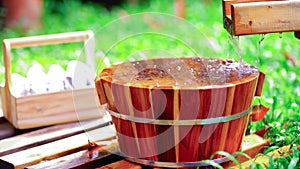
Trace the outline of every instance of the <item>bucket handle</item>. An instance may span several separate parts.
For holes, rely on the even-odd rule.
[[[269,110],[269,108],[263,105],[256,105],[252,107],[252,111],[250,117],[251,115],[251,121],[256,122],[254,121],[259,121],[263,120],[264,117]]]
[[[265,74],[263,72],[259,72],[259,75],[257,84],[255,94],[255,96],[261,96],[263,86],[265,77]]]
[[[252,107],[252,111],[250,117],[251,115],[251,121],[259,121],[263,120],[263,119],[265,115],[269,110],[269,108],[261,104],[253,106]],[[261,96],[263,86],[265,78],[265,74],[263,72],[259,72],[259,75],[256,89],[255,94],[255,96]]]

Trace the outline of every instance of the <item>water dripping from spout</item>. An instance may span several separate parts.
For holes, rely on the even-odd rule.
[[[259,45],[262,43],[265,38],[265,34],[261,34],[261,37],[259,41]]]
[[[239,42],[239,36],[236,36],[230,35],[230,38],[233,44],[233,46],[238,55],[239,59],[239,62],[241,62],[242,58],[241,49],[240,51]]]
[[[233,46],[235,50],[238,55],[238,64],[239,62],[238,71],[238,77],[241,78],[241,75],[243,71],[242,69],[243,69],[244,62],[242,57],[242,53],[240,49],[240,40],[239,36],[236,36],[230,35],[231,40],[233,44]]]
[[[260,40],[258,42],[258,60],[257,67],[261,64],[262,58],[262,42],[263,42],[265,38],[265,34],[261,34]]]

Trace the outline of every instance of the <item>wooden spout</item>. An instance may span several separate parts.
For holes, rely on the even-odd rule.
[[[256,0],[246,0],[241,2],[237,0],[223,0],[223,6],[224,28],[232,35],[238,36],[242,35],[259,34],[289,32],[295,32],[295,37],[300,38],[300,12],[300,1],[293,1],[275,0],[277,1],[263,0],[260,1]]]

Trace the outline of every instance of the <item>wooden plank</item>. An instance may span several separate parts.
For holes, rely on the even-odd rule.
[[[0,157],[0,168],[5,166],[11,168],[23,168],[29,165],[32,165],[38,163],[43,160],[47,160],[57,158],[61,156],[76,152],[88,148],[88,139],[87,135],[93,136],[93,140],[108,140],[115,139],[115,132],[110,125],[105,127],[102,127],[83,133],[71,136],[64,138],[59,138],[59,140],[54,141],[47,143],[42,142],[42,144],[35,147],[30,148],[26,147],[22,147],[20,151],[15,152]],[[31,144],[31,146],[33,145],[35,144]]]
[[[121,161],[116,162],[108,165],[97,168],[95,169],[142,169],[142,166],[141,166],[137,164],[132,163],[125,160],[121,160]]]
[[[222,3],[223,13],[223,17],[228,16],[232,15],[231,14],[231,5],[237,1],[235,0],[223,0]]]
[[[102,142],[97,144],[109,144],[101,147],[94,152],[88,151],[89,150],[84,150],[65,156],[53,160],[47,161],[42,161],[41,163],[31,166],[25,168],[27,169],[43,169],[48,168],[46,169],[66,168],[86,168],[89,166],[99,163],[99,161],[103,161],[103,158],[115,158],[111,156],[110,155],[109,157],[110,153],[117,153],[118,151],[118,146],[116,142],[115,141],[111,142],[107,143]],[[89,157],[90,153],[93,153],[93,157]],[[119,157],[120,160],[123,157]],[[119,159],[113,159],[116,161]],[[107,162],[107,159],[104,160]]]
[[[237,0],[223,0],[222,3],[223,13],[223,17],[226,17],[231,18],[232,13],[231,9],[231,5],[239,3],[244,3],[259,2],[277,1],[283,1],[281,0],[245,0],[241,1]]]
[[[85,120],[95,118],[100,118],[103,116],[103,112],[101,111],[99,103],[97,101],[98,97],[96,94],[96,88],[91,88],[89,89],[83,89],[71,91],[66,91],[44,94],[27,96],[16,98],[16,103],[18,106],[17,121],[17,125],[19,129],[31,128],[50,125],[69,122],[77,121],[78,117],[82,120]],[[51,100],[51,104],[49,104],[49,100]],[[75,105],[73,104],[75,100]]]
[[[223,15],[226,16],[231,15],[231,6],[232,4],[243,3],[259,2],[277,1],[283,1],[281,0],[241,0],[243,1],[237,0],[224,0],[222,1],[223,9]]]
[[[77,167],[71,168],[74,169],[88,169],[95,168],[100,166],[104,166],[119,160],[123,159],[122,157],[114,154],[111,154],[107,155],[98,159],[87,164],[81,165]]]
[[[300,30],[300,1],[273,1],[271,2],[258,2],[244,3],[232,4],[231,15],[233,23],[234,34],[238,36],[240,35],[257,34],[261,34],[277,32],[292,32]]]
[[[74,42],[80,42],[85,41],[94,36],[93,32],[91,31],[82,31],[80,32],[74,32],[62,33],[50,35],[42,35],[29,37],[17,38],[12,38],[5,41],[8,41],[10,43],[12,48],[20,48],[34,46],[40,46],[47,45],[58,44]]]
[[[17,131],[4,117],[0,117],[0,140],[14,135],[18,132]]]
[[[41,129],[24,134],[2,140],[0,140],[0,156],[2,156],[33,147],[44,144],[64,138],[78,134],[83,133],[86,131],[92,130],[96,128],[98,128],[109,125],[109,122],[107,122],[103,119],[100,119],[96,120],[89,120],[81,122],[82,123],[76,122],[70,123],[53,126]]]
[[[8,120],[3,117],[0,117],[0,148],[1,146],[1,144],[3,140],[4,139],[14,136],[15,136],[26,133],[31,132],[35,130],[37,130],[37,128],[33,129],[20,130],[15,128],[12,124],[7,121]],[[0,149],[0,155],[1,153],[1,148]]]

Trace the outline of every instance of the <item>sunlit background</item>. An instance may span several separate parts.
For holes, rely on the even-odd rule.
[[[238,53],[241,53],[243,60],[257,67],[266,74],[266,78],[260,103],[261,102],[271,108],[263,122],[251,123],[248,132],[254,132],[268,124],[274,122],[279,122],[282,124],[288,120],[293,121],[300,121],[300,79],[297,77],[300,73],[299,65],[300,55],[299,39],[295,38],[293,33],[278,33],[263,35],[251,35],[239,37],[234,37],[235,42],[230,41],[232,38],[223,27],[222,5],[221,1],[206,0],[202,1],[186,0],[185,5],[180,8],[175,8],[175,1],[155,0],[113,0],[115,1],[107,0],[103,1],[99,0],[27,0],[25,5],[16,0],[2,0],[1,17],[1,40],[11,38],[57,33],[87,30],[93,30],[95,34],[108,24],[117,19],[130,15],[143,12],[156,12],[165,13],[182,17],[195,26],[212,44],[212,48],[215,52],[217,57],[239,59]],[[55,64],[60,64],[64,70],[70,61],[78,59],[82,50],[82,44],[78,43],[70,44],[37,47],[17,49],[13,50],[12,62],[12,72],[25,76],[33,63],[40,63],[46,73],[49,69],[50,65]],[[131,55],[146,49],[168,49],[168,53],[177,56],[193,55],[194,54],[179,41],[161,36],[147,34],[126,40],[119,43],[108,52],[96,49],[96,63],[102,64],[97,73],[106,65],[122,62]],[[4,83],[4,65],[2,57],[0,63],[0,82]],[[138,24],[131,27],[140,27]],[[238,47],[241,52],[236,52]],[[176,30],[176,24],[174,24],[174,30]],[[256,103],[260,99],[256,99]]]

